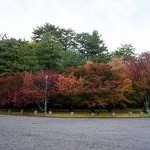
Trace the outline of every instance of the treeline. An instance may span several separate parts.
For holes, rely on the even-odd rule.
[[[37,107],[42,110],[45,96],[49,102],[49,106],[54,108],[57,107],[74,109],[72,108],[97,108],[126,107],[131,105],[142,107],[146,112],[148,108],[150,92],[150,53],[146,52],[139,55],[135,55],[135,50],[131,44],[122,45],[116,50],[112,52],[109,52],[107,47],[98,32],[95,30],[91,33],[77,33],[70,29],[64,29],[47,23],[44,25],[36,28],[33,32],[32,41],[18,40],[14,38],[8,38],[5,34],[1,34],[0,47],[0,102],[1,106],[18,107]]]

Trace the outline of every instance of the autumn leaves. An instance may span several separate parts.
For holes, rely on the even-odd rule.
[[[69,68],[66,72],[62,74],[50,71],[41,71],[36,73],[32,73],[26,72],[4,77],[0,79],[0,104],[15,105],[21,106],[23,107],[29,104],[35,104],[39,105],[43,102],[44,98],[45,82],[45,76],[48,75],[47,85],[48,83],[47,96],[49,101],[52,97],[56,99],[59,97],[57,96],[65,97],[71,101],[76,101],[76,99],[80,99],[80,105],[84,104],[88,107],[106,107],[110,105],[127,107],[129,103],[141,103],[143,99],[146,94],[146,90],[149,86],[150,81],[149,79],[150,71],[149,73],[150,62],[148,58],[143,56],[141,59],[126,61],[120,58],[116,58],[112,59],[109,63],[94,63],[89,61],[84,65],[74,68]],[[138,101],[135,101],[137,97]]]

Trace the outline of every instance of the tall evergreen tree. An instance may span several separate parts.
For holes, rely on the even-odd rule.
[[[78,48],[80,52],[81,53],[86,56],[88,60],[91,60],[95,62],[107,62],[109,59],[109,55],[107,47],[106,47],[104,42],[101,38],[101,37],[98,32],[99,31],[94,30],[92,34],[86,33],[82,33],[77,35]]]
[[[112,53],[112,56],[115,57],[123,57],[124,59],[128,59],[134,56],[135,56],[135,49],[132,44],[125,44],[123,45],[122,45],[116,50]]]
[[[1,76],[14,73],[16,72],[31,71],[35,71],[39,69],[38,66],[38,61],[35,53],[32,48],[32,47],[27,41],[17,40],[13,38],[9,39],[2,39],[0,42],[0,76]]]

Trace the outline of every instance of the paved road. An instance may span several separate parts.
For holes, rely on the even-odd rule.
[[[11,116],[6,116],[0,115],[0,150],[150,150],[150,119],[89,119],[68,119],[46,118],[31,117]]]

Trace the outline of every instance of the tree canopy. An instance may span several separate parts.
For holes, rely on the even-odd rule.
[[[43,103],[45,88],[45,76],[48,75],[48,89],[47,93],[48,99],[54,98],[56,101],[60,98],[60,102],[68,100],[73,104],[79,100],[79,105],[86,105],[86,107],[107,107],[111,105],[114,106],[126,107],[132,104],[142,107],[147,108],[150,103],[150,51],[140,54],[135,54],[135,49],[132,44],[126,44],[122,45],[117,49],[110,53],[102,37],[96,29],[92,33],[84,32],[78,33],[71,29],[67,29],[47,23],[42,26],[36,27],[33,31],[32,41],[27,41],[20,39],[8,38],[7,34],[0,34],[0,105],[7,105],[21,107],[25,106],[29,104],[38,106],[40,108]]]

